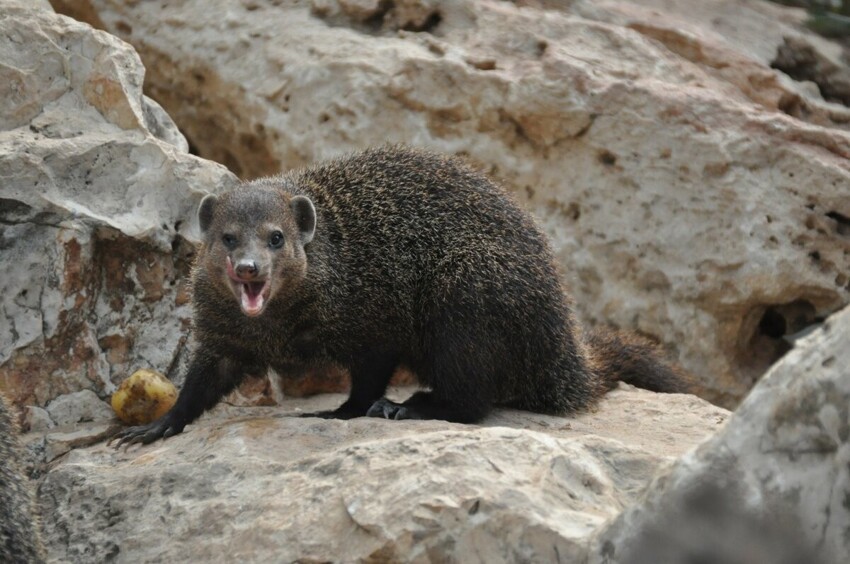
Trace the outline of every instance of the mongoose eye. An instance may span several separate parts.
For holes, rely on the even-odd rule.
[[[222,241],[227,248],[232,249],[236,246],[237,242],[236,236],[229,234],[224,234],[222,237]]]
[[[276,249],[282,247],[284,239],[283,234],[279,231],[274,231],[269,238],[269,246]]]

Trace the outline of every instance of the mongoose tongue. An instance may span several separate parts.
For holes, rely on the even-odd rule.
[[[267,285],[267,281],[261,282],[246,282],[240,284],[240,288],[241,306],[243,311],[246,315],[253,316],[257,315],[262,311],[265,299],[264,294]]]

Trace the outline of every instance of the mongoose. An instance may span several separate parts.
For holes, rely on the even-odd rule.
[[[10,407],[2,393],[0,393],[0,562],[29,564],[44,562],[45,556],[39,532],[30,485],[22,467],[23,456],[17,439],[18,429]]]
[[[296,172],[248,182],[218,197],[209,194],[199,205],[198,216],[204,240],[193,270],[194,316],[198,345],[176,404],[169,413],[151,424],[123,430],[118,444],[146,443],[178,433],[235,387],[246,373],[257,373],[271,366],[284,374],[291,367],[335,363],[351,371],[351,396],[336,410],[313,415],[346,419],[365,415],[393,419],[437,419],[469,423],[481,420],[494,406],[510,406],[543,413],[568,414],[589,406],[620,378],[666,391],[681,390],[676,373],[656,359],[649,349],[610,334],[583,339],[558,276],[550,246],[531,218],[502,189],[458,159],[397,146],[369,150]],[[409,367],[424,388],[402,404],[382,397],[398,365]]]

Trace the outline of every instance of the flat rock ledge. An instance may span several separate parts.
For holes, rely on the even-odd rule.
[[[54,561],[387,561],[509,562],[514,561],[573,561],[585,555],[592,533],[636,500],[659,469],[716,431],[729,413],[693,396],[655,394],[624,386],[608,395],[596,411],[571,419],[501,409],[479,426],[430,421],[391,422],[361,418],[346,422],[294,417],[301,412],[329,408],[342,401],[343,395],[331,394],[305,400],[288,400],[273,408],[220,407],[178,436],[146,447],[115,451],[103,444],[72,451],[55,461],[38,488],[50,558]]]

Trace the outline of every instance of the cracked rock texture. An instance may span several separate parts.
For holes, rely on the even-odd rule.
[[[66,17],[54,14],[48,4],[4,1],[0,3],[0,245],[3,275],[0,279],[0,386],[17,405],[44,406],[59,395],[89,390],[82,405],[77,395],[54,404],[53,418],[69,424],[72,419],[109,418],[109,411],[92,393],[105,397],[121,379],[140,366],[165,370],[176,363],[191,316],[184,280],[194,248],[194,210],[204,193],[223,189],[236,180],[224,167],[188,155],[186,141],[162,109],[142,93],[144,69],[133,48],[117,38]],[[39,427],[51,426],[40,411],[32,413]]]
[[[330,408],[344,401],[343,395],[331,394],[305,400],[288,399],[279,408],[221,406],[169,440],[123,452],[102,445],[75,449],[54,463],[40,485],[39,496],[45,517],[44,529],[50,560],[66,562],[233,561],[371,561],[456,562],[579,561],[594,530],[635,500],[658,468],[711,434],[724,422],[729,412],[689,395],[660,395],[623,386],[603,399],[597,411],[568,419],[500,409],[476,427],[435,421],[322,420],[290,417],[296,413]]]
[[[428,0],[282,2],[269,0],[189,0],[181,2],[52,1],[59,9],[132,42],[148,68],[147,91],[169,111],[200,155],[223,163],[242,177],[253,177],[299,166],[357,148],[396,140],[467,155],[514,190],[551,237],[579,311],[586,321],[636,330],[661,340],[700,381],[701,396],[733,406],[762,374],[789,349],[788,338],[850,302],[850,111],[842,104],[847,66],[839,47],[800,28],[804,12],[753,0],[544,1]]]
[[[763,535],[784,552],[763,552],[753,561],[846,563],[850,548],[850,359],[850,307],[826,320],[823,327],[800,343],[760,381],[718,434],[678,461],[672,470],[655,481],[643,502],[625,512],[597,539],[590,562],[635,562],[634,555],[639,554],[644,562],[676,562],[700,549],[706,562],[733,562],[717,557],[730,545],[752,546]]]

